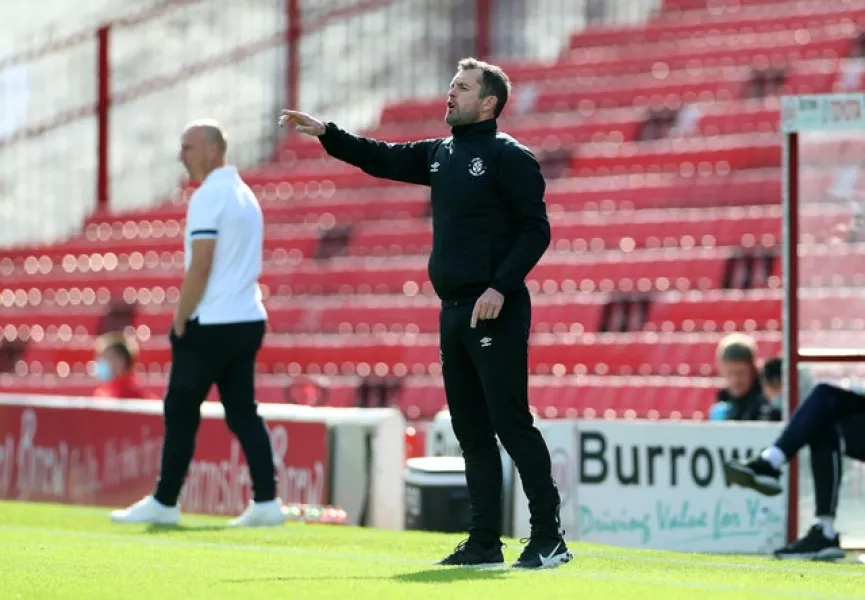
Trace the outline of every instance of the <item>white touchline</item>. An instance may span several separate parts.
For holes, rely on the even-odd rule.
[[[136,535],[103,533],[8,525],[0,525],[0,531],[34,534],[42,533],[49,535],[144,545],[171,547],[239,551],[360,561],[364,562],[397,564],[433,567],[432,562],[424,560],[339,553],[322,552],[284,547],[187,541],[150,537],[146,534]],[[632,577],[625,577],[614,574],[587,572],[564,567],[546,572],[554,576],[560,577],[640,584],[710,591],[723,591],[740,592],[745,591],[741,586]],[[764,588],[747,588],[748,593],[769,596],[799,598],[814,600],[861,600],[860,597]],[[694,561],[654,559],[644,557],[618,556],[624,560],[647,558],[649,562],[680,563],[698,566],[724,566],[728,568],[730,563],[721,563],[709,561]],[[861,572],[807,569],[807,573],[862,576]],[[740,565],[757,569],[799,573],[804,570],[778,568],[767,569],[759,565]],[[618,555],[599,553],[585,553],[586,556],[613,557]]]

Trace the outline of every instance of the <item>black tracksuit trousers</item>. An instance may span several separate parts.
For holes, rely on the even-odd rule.
[[[470,325],[474,303],[444,304],[440,318],[441,349],[444,384],[454,432],[460,443],[466,466],[466,476],[472,515],[470,537],[485,545],[491,545],[500,540],[502,526],[502,469],[496,434],[520,473],[529,503],[532,537],[554,539],[559,537],[559,494],[552,477],[550,454],[542,435],[534,426],[528,403],[528,342],[531,318],[531,305],[528,290],[523,287],[506,297],[501,313],[496,319],[479,321],[473,330]]]
[[[842,456],[846,454],[850,458],[861,461],[865,460],[865,396],[833,385],[818,383],[794,413],[775,445],[783,451],[789,461],[805,446],[809,446],[811,468],[815,490],[816,517],[835,517],[842,477]]]
[[[258,414],[255,398],[255,360],[264,338],[266,326],[264,321],[209,325],[202,325],[195,319],[188,322],[185,334],[180,339],[171,331],[172,365],[164,406],[164,437],[160,472],[154,496],[157,501],[168,506],[175,506],[194,454],[196,437],[200,422],[200,409],[213,383],[217,386],[227,425],[239,441],[250,469],[254,500],[260,502],[274,500],[276,492],[276,478],[271,443],[264,422]]]

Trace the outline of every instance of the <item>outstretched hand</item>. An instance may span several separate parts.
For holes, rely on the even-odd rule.
[[[312,136],[320,136],[324,134],[326,130],[324,123],[303,112],[286,109],[282,111],[278,122],[280,127],[284,127],[290,123],[294,124],[296,131]]]

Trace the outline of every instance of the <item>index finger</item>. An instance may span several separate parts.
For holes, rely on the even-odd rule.
[[[479,312],[479,301],[477,301],[474,306],[473,311],[471,316],[470,327],[472,329],[476,328]]]

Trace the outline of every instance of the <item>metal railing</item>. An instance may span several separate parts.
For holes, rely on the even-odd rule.
[[[245,168],[266,162],[273,153],[278,131],[274,126],[280,108],[289,104],[358,129],[374,123],[386,103],[414,97],[443,94],[458,58],[468,55],[505,60],[553,58],[567,46],[569,34],[593,22],[630,22],[645,19],[661,0],[314,0],[163,0],[122,18],[0,60],[0,247],[41,244],[74,235],[89,216],[101,211],[125,212],[150,207],[176,194],[182,171],[176,159],[179,134],[186,121],[205,115],[220,119],[229,131],[232,161]]]

